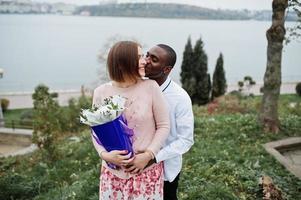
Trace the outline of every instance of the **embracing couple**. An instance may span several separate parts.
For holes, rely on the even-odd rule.
[[[108,152],[92,138],[94,146],[103,161],[101,169],[99,193],[100,199],[107,200],[125,200],[156,199],[173,200],[177,199],[177,190],[180,173],[182,166],[182,154],[188,151],[193,144],[193,129],[194,121],[191,102],[189,95],[168,76],[176,63],[176,52],[169,46],[164,44],[160,44],[153,47],[147,52],[146,56],[143,55],[141,47],[138,43],[130,41],[122,41],[115,44],[110,50],[107,60],[107,67],[111,82],[102,85],[95,89],[93,97],[93,105],[101,103],[105,98],[115,95],[121,95],[127,99],[127,106],[124,112],[128,127],[132,129],[134,133],[133,138],[133,145],[134,155],[129,154],[127,151],[120,151],[116,150]],[[115,164],[119,169],[112,169],[107,166],[107,162]]]

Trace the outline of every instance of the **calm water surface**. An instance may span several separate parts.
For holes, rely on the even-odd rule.
[[[111,37],[128,38],[135,38],[142,44],[145,51],[154,45],[160,43],[165,43],[173,46],[179,56],[172,77],[179,83],[179,74],[183,52],[188,36],[191,36],[193,44],[199,37],[203,39],[208,56],[209,72],[212,74],[218,56],[221,51],[224,55],[224,65],[228,83],[235,83],[246,75],[250,75],[258,82],[262,82],[266,64],[266,44],[265,32],[272,22],[248,21],[222,21],[175,19],[134,18],[100,17],[60,16],[44,15],[0,15],[0,68],[4,68],[4,76],[0,81],[0,92],[32,91],[37,84],[44,83],[52,89],[79,89],[82,84],[93,87],[99,78],[98,72],[100,67],[97,56],[107,43]],[[294,42],[285,47],[283,58],[283,81],[301,81],[301,66],[301,43]],[[286,25],[291,26],[293,22]]]

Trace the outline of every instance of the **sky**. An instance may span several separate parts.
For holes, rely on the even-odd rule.
[[[128,2],[150,2],[171,3],[178,3],[185,4],[196,5],[204,7],[213,8],[218,9],[216,8],[227,9],[239,9],[260,10],[271,10],[272,0],[119,0],[117,1],[121,3]],[[31,1],[42,2],[47,2],[51,3],[58,2],[71,3],[81,5],[85,5],[98,4],[99,2],[103,2],[108,0],[33,0]]]

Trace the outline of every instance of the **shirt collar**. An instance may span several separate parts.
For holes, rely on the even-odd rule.
[[[160,86],[161,91],[162,91],[167,88],[171,81],[171,78],[168,76],[164,83]]]

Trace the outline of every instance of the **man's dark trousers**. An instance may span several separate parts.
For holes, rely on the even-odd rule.
[[[178,200],[177,195],[177,191],[179,178],[180,174],[179,173],[173,182],[165,181],[164,182],[164,200]]]

